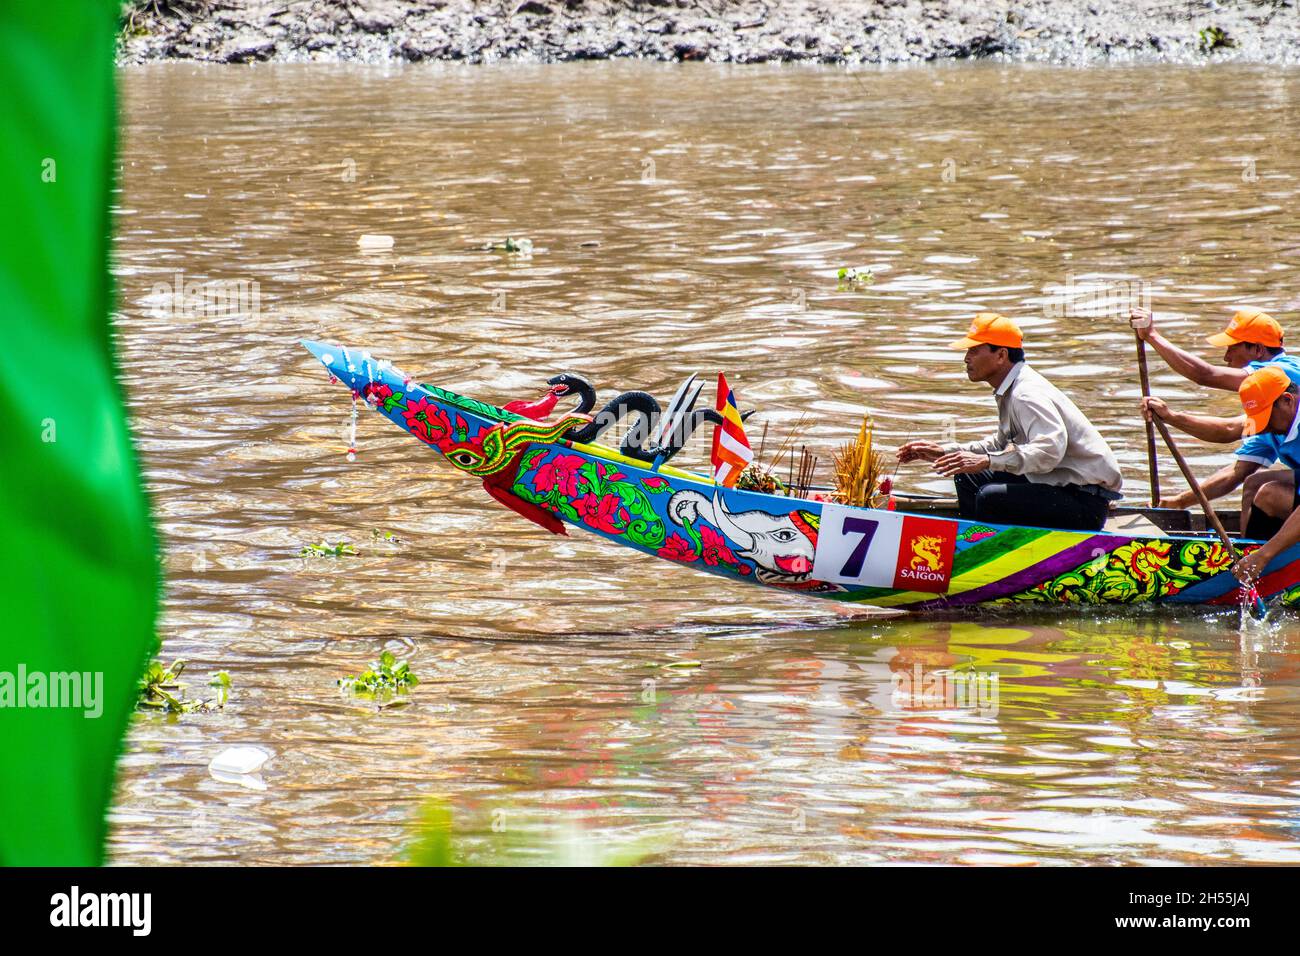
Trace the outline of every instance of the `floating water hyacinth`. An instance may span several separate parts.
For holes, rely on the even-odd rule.
[[[368,670],[359,675],[340,678],[337,682],[338,686],[358,696],[370,697],[383,696],[406,692],[420,683],[418,677],[411,672],[409,661],[397,661],[392,652],[384,651],[378,662],[372,662]]]
[[[197,700],[186,700],[185,695],[186,684],[179,680],[187,665],[184,660],[176,660],[168,668],[155,660],[148,665],[138,682],[137,710],[177,714],[222,709],[228,700],[232,682],[229,674],[223,671],[213,674],[207,685],[217,690],[217,697]]]
[[[493,251],[504,252],[512,254],[531,255],[534,247],[532,241],[526,238],[507,237],[504,242],[492,243],[485,247]]]
[[[836,274],[840,288],[859,288],[874,283],[874,275],[870,269],[865,267],[841,267]]]
[[[360,552],[345,540],[333,545],[323,541],[318,544],[314,542],[303,547],[300,552],[300,556],[305,557],[323,556],[334,557],[339,557],[347,555],[356,555]]]

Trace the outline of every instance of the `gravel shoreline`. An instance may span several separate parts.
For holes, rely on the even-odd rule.
[[[867,64],[978,57],[1073,64],[1112,61],[1300,63],[1300,0],[1159,0],[757,0],[356,0],[265,3],[252,0],[133,0],[125,5],[117,57],[121,65],[171,60],[222,62],[364,62],[446,60],[478,63],[505,60],[538,62],[629,57],[658,60],[751,63],[778,61]]]

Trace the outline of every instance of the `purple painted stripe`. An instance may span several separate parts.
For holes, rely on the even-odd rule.
[[[989,584],[955,595],[908,606],[917,610],[974,604],[1014,594],[1078,567],[1093,558],[1098,553],[1108,553],[1135,540],[1126,536],[1108,535],[1091,535],[1078,544],[1058,552],[1043,560]],[[1038,541],[1024,545],[1032,548]]]

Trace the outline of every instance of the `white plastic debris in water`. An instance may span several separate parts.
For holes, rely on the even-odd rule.
[[[226,749],[216,756],[209,764],[209,770],[215,773],[222,773],[244,775],[256,773],[272,755],[262,748],[250,746],[238,746]]]
[[[358,240],[358,245],[362,251],[379,251],[392,249],[394,245],[394,240],[392,236],[379,234],[362,234]]]

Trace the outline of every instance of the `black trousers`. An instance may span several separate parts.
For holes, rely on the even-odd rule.
[[[1277,518],[1262,511],[1257,507],[1252,507],[1251,515],[1242,534],[1246,539],[1266,540],[1272,537],[1279,531],[1287,518]],[[1292,505],[1292,512],[1300,508],[1300,469],[1295,469],[1293,475],[1294,495]]]
[[[1097,531],[1103,527],[1109,512],[1109,501],[1074,485],[1057,486],[1031,482],[1023,476],[991,471],[958,475],[954,478],[961,516],[966,519],[999,524],[1022,525],[1055,529]]]

